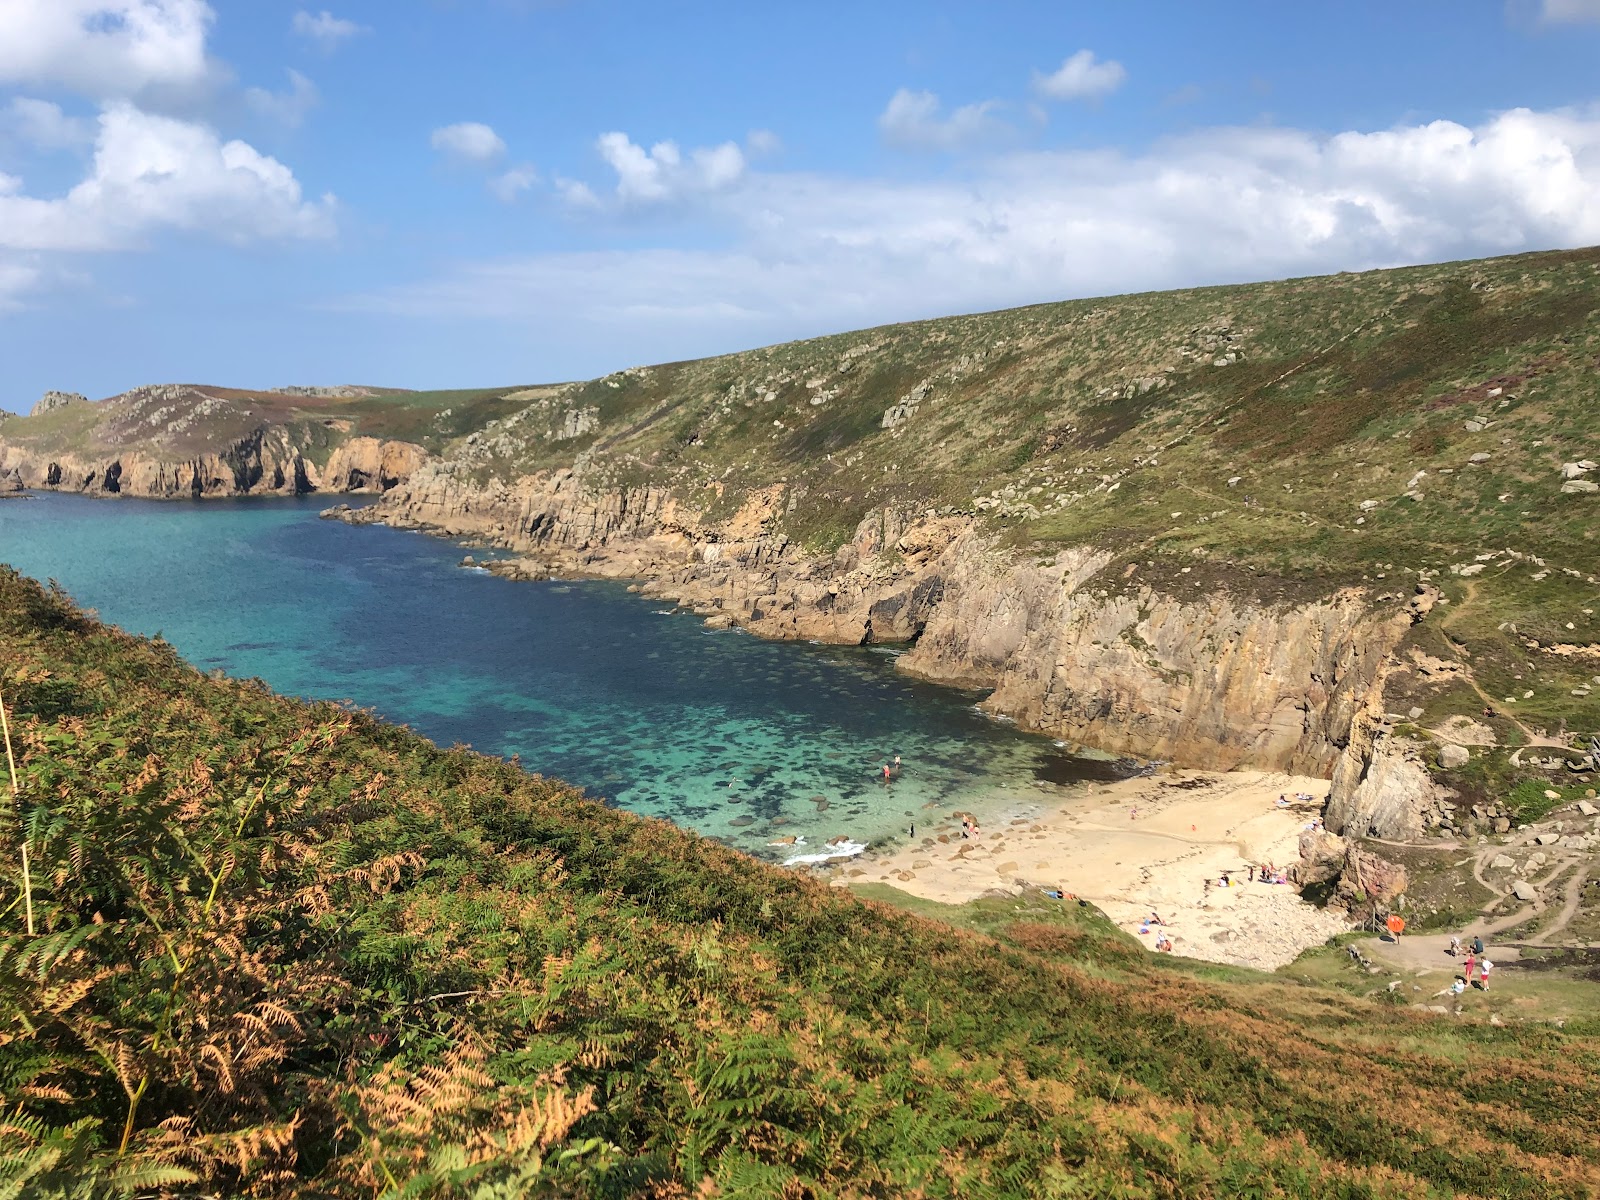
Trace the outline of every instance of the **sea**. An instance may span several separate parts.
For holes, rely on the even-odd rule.
[[[709,630],[695,617],[609,581],[510,581],[463,563],[463,546],[424,534],[318,519],[325,498],[161,502],[31,494],[0,501],[0,560],[37,579],[57,581],[77,602],[129,632],[162,637],[199,669],[261,679],[280,693],[359,705],[445,745],[462,744],[570,783],[608,804],[670,821],[765,859],[796,864],[904,844],[914,824],[926,831],[964,811],[986,821],[1037,810],[1073,783],[1124,777],[1134,765],[1083,753],[988,716],[977,707],[984,694],[924,684],[893,669],[898,650],[765,641],[737,630]],[[885,781],[882,766],[899,755],[900,773]],[[495,552],[472,549],[480,563]]]

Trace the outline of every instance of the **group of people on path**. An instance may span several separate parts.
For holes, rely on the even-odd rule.
[[[1475,970],[1478,976],[1475,986],[1487,992],[1489,975],[1495,964],[1487,957],[1481,936],[1475,935],[1466,951],[1464,971],[1457,981],[1461,985],[1458,991],[1464,991],[1466,986],[1474,986]],[[1460,936],[1452,936],[1449,951],[1452,957],[1459,957],[1462,951],[1462,944]]]

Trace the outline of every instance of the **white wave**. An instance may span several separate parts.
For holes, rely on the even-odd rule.
[[[786,859],[783,865],[790,866],[813,864],[826,862],[833,859],[859,856],[869,848],[868,844],[851,841],[847,841],[828,846],[824,852],[798,855]]]

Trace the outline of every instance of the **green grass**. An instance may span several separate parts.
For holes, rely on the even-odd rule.
[[[955,912],[869,891],[965,928],[861,899],[667,826],[610,810],[557,783],[338,708],[276,698],[256,683],[209,679],[168,648],[102,627],[39,586],[0,570],[3,682],[22,787],[0,831],[0,1180],[26,1197],[196,1196],[1221,1196],[1578,1196],[1600,1166],[1583,1114],[1600,1110],[1600,1045],[1595,1031],[1443,1024],[1322,987],[1211,966],[1152,961],[1092,910],[1041,899],[985,901]]]

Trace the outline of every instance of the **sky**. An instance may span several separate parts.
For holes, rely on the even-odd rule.
[[[1600,243],[1600,0],[1349,0],[1336,4],[922,0],[650,3],[556,0],[0,0],[0,407],[24,411],[49,387],[103,397],[148,382],[197,382],[243,387],[348,383],[419,388],[495,386],[556,381],[902,320],[1092,295],[1272,278]]]

